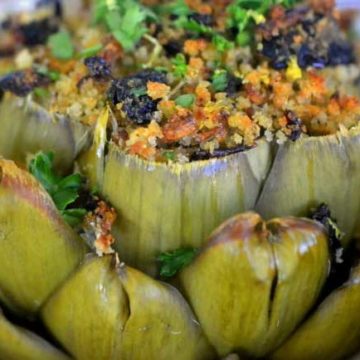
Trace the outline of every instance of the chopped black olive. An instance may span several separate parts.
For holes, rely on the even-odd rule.
[[[300,47],[300,48],[297,55],[297,59],[299,67],[304,69],[310,66],[321,69],[321,68],[325,67],[326,63],[326,59],[322,57],[317,55],[316,52],[311,50],[308,45],[304,44]]]
[[[25,71],[17,71],[6,75],[0,78],[0,90],[4,91],[8,91],[18,96],[23,97],[29,94],[34,88],[47,85],[50,81],[50,79],[44,75],[37,73],[32,70],[27,70]]]
[[[169,57],[173,57],[182,52],[183,47],[183,43],[181,41],[175,40],[170,40],[165,44],[163,45],[163,49],[164,49],[167,56]]]
[[[225,92],[230,96],[236,95],[240,90],[242,87],[242,82],[241,78],[237,77],[231,73],[228,73],[227,76],[228,80],[227,85],[225,89]]]
[[[328,64],[332,66],[334,66],[342,64],[346,65],[351,63],[354,62],[354,54],[353,49],[351,45],[345,42],[341,43],[337,42],[332,42],[329,47],[328,52]]]
[[[324,287],[321,299],[325,297],[335,289],[342,285],[348,279],[352,266],[357,255],[355,249],[351,246],[345,251],[340,241],[342,235],[337,226],[335,219],[332,218],[330,209],[327,204],[322,203],[315,209],[311,215],[312,219],[323,224],[327,231],[328,235],[329,247],[331,258],[331,270],[327,282]]]
[[[50,19],[47,18],[42,20],[30,22],[31,23],[19,25],[18,30],[22,38],[23,43],[28,46],[33,46],[46,43],[49,36],[54,33],[58,30],[58,26]]]
[[[340,239],[341,241],[342,234],[339,230],[336,224],[336,221],[331,217],[331,213],[329,208],[327,204],[322,203],[314,211],[311,216],[312,219],[321,223],[324,225],[328,233],[329,245],[332,257],[332,261],[334,264],[338,263],[342,263],[341,253],[343,253],[343,249]]]
[[[89,72],[89,76],[94,79],[99,81],[102,80],[107,80],[111,78],[112,77],[111,68],[110,64],[103,58],[98,56],[92,56],[94,57],[85,58],[84,63],[87,67]]]
[[[146,69],[134,75],[119,79],[113,81],[108,94],[109,100],[115,105],[119,103],[123,103],[123,109],[130,120],[139,125],[146,125],[151,121],[153,114],[157,108],[158,101],[152,99],[142,90],[146,88],[147,82],[151,81],[154,82],[166,83],[167,81],[166,74],[152,69]]]
[[[190,158],[190,161],[205,160],[207,160],[213,158],[219,158],[245,151],[249,149],[250,148],[244,145],[241,145],[236,147],[225,149],[216,149],[212,152],[207,151],[203,150],[198,150],[193,153]]]
[[[288,111],[285,113],[287,120],[287,125],[286,127],[291,130],[289,137],[290,140],[295,141],[300,137],[303,131],[302,130],[302,123],[301,119],[296,116],[292,111]]]
[[[198,23],[208,27],[212,27],[214,24],[215,23],[214,18],[212,15],[208,14],[203,14],[195,12],[191,14],[188,17],[189,20],[193,20]]]

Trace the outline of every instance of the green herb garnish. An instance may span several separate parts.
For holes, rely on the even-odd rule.
[[[165,151],[164,150],[163,155],[167,160],[171,161],[175,161],[175,152],[173,151]]]
[[[212,86],[215,92],[220,92],[225,91],[228,85],[228,74],[226,70],[218,70],[213,74],[212,79]]]
[[[190,248],[185,248],[179,249],[173,251],[167,252],[160,254],[157,258],[160,264],[160,276],[164,278],[170,278],[177,274],[180,270],[189,265],[198,253],[198,249]]]
[[[84,49],[78,53],[78,58],[86,58],[94,56],[101,50],[102,50],[103,46],[104,45],[98,44],[91,47]]]
[[[47,67],[43,66],[35,66],[35,68],[36,72],[47,77],[52,81],[58,81],[60,78],[60,72],[53,70],[49,70]]]
[[[95,23],[103,23],[109,30],[115,38],[121,45],[125,51],[132,51],[144,34],[148,32],[145,22],[148,19],[153,21],[156,20],[156,16],[150,9],[143,6],[135,0],[114,0],[110,1],[106,0],[96,0],[95,9],[93,17]]]
[[[134,88],[130,90],[130,94],[135,96],[138,97],[143,96],[147,94],[147,88],[145,87],[140,87],[138,88]]]
[[[71,38],[70,34],[66,31],[61,31],[49,36],[48,41],[48,45],[50,49],[53,56],[58,59],[63,60],[67,60],[71,59],[74,55],[74,47]]]
[[[238,34],[237,33],[236,41],[238,45],[243,46],[248,45],[252,40],[253,27],[259,23],[265,21],[265,17],[264,17],[273,6],[277,4],[287,7],[293,7],[298,0],[234,0],[227,8],[228,17],[227,24],[228,28],[236,29]]]
[[[38,98],[42,98],[42,99],[46,98],[50,96],[50,92],[47,89],[38,87],[33,90],[34,95],[38,97]]]
[[[185,108],[190,108],[193,104],[195,100],[195,95],[193,94],[185,94],[177,97],[175,100],[176,105],[181,106]]]
[[[188,5],[186,4],[184,0],[175,0],[175,1],[156,7],[156,11],[160,14],[171,14],[177,16],[187,16],[191,14],[192,12]]]
[[[184,54],[179,53],[181,54],[177,54],[175,58],[171,61],[173,66],[173,73],[176,77],[180,78],[184,78],[185,77],[187,73],[188,67]]]
[[[55,174],[53,167],[54,156],[53,153],[45,153],[41,152],[32,159],[29,166],[30,173],[41,183],[52,198],[57,208],[61,213],[65,220],[71,225],[76,225],[81,222],[83,217],[86,213],[86,209],[80,208],[73,208],[69,209],[68,207],[74,203],[79,196],[79,192],[82,186],[82,178],[80,174],[73,174],[65,177],[61,177]]]

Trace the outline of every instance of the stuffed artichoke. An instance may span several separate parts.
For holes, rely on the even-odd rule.
[[[360,298],[357,241],[360,235],[360,102],[358,82],[360,75],[355,48],[334,1],[224,1],[96,0],[83,3],[76,21],[65,2],[44,2],[35,12],[11,15],[2,23],[0,31],[0,303],[0,359],[220,359],[237,358],[302,359],[344,359],[360,350]]]

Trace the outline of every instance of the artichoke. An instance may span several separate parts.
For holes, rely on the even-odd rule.
[[[312,207],[324,202],[330,206],[340,227],[345,233],[343,240],[344,245],[347,245],[356,232],[359,223],[360,209],[360,159],[359,155],[360,145],[360,138],[359,129],[347,134],[339,134],[301,139],[294,143],[286,143],[278,148],[270,171],[255,208],[266,218],[289,215],[302,216],[307,215]]]
[[[270,164],[270,146],[265,142],[246,152],[232,155],[225,158],[173,166],[146,162],[133,156],[122,153],[114,144],[110,144],[103,175],[104,179],[100,191],[113,205],[120,215],[114,229],[115,236],[119,239],[115,246],[122,255],[125,261],[153,274],[155,270],[154,258],[161,252],[187,246],[198,247],[214,228],[229,217],[239,212],[252,209]],[[144,202],[144,198],[150,201]]]
[[[40,360],[38,359],[47,360],[70,360],[70,358],[37,335],[29,331],[10,323],[0,311],[0,355],[2,359],[13,360]]]
[[[74,122],[67,116],[56,114],[51,114],[29,97],[22,99],[11,96],[5,96],[0,103],[0,125],[2,130],[0,134],[0,155],[6,158],[15,160],[19,163],[25,164],[29,156],[40,151],[52,151],[55,155],[56,167],[64,171],[70,171],[76,157],[87,145],[90,139],[90,129],[78,122]]]
[[[349,71],[355,60],[352,46],[340,30],[332,1],[310,1],[310,6],[289,8],[291,1],[245,2],[213,2],[213,8],[202,2],[165,4],[162,0],[98,2],[94,8],[95,27],[84,35],[83,26],[77,26],[65,5],[65,21],[43,18],[12,24],[2,30],[10,37],[10,49],[17,55],[5,59],[17,70],[0,78],[0,305],[5,311],[0,313],[0,360],[44,359],[125,360],[157,359],[202,360],[243,358],[266,359],[345,359],[360,350],[360,269],[354,244],[360,235],[360,98],[342,94],[343,89],[356,93],[356,75],[342,81],[336,72]],[[0,44],[0,59],[9,43]],[[306,217],[322,203],[311,219]],[[85,177],[70,172],[77,168]],[[165,20],[157,27],[158,18]]]
[[[358,285],[359,267],[355,266],[349,280],[325,297],[321,293],[329,276],[330,256],[327,230],[318,222],[303,218],[286,217],[265,221],[258,215],[252,212],[236,215],[216,229],[187,267],[181,270],[174,282],[178,288],[155,279],[123,263],[116,254],[99,257],[89,254],[76,234],[61,218],[50,198],[40,184],[27,172],[18,168],[12,161],[2,160],[1,165],[0,199],[10,212],[0,212],[0,221],[3,234],[1,241],[0,289],[1,299],[11,311],[27,317],[40,319],[52,335],[74,359],[143,359],[145,351],[147,359],[214,359],[234,353],[247,357],[280,359],[285,358],[317,359],[341,359],[355,352],[359,348],[360,329],[354,316],[360,304],[360,289]],[[67,359],[65,355],[44,340],[11,324],[1,316],[0,331],[0,358],[13,359]],[[31,227],[25,221],[32,217]],[[16,231],[8,231],[7,223]],[[16,227],[14,221],[25,225]],[[46,227],[47,235],[42,233]]]

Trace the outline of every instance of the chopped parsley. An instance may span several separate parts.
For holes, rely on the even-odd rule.
[[[174,77],[183,78],[186,76],[188,68],[187,62],[185,57],[184,54],[180,53],[178,54],[177,54],[175,58],[171,61],[173,66],[173,74],[176,76]]]
[[[91,47],[84,49],[78,53],[78,58],[84,59],[85,58],[92,57],[98,54],[99,51],[102,50],[103,46],[102,44],[98,44]]]
[[[230,29],[235,29],[237,32],[236,43],[241,46],[247,45],[251,42],[254,25],[265,21],[265,17],[264,17],[273,6],[277,4],[287,7],[295,6],[294,5],[298,0],[234,0],[227,8],[228,19],[227,20],[227,27]]]
[[[43,66],[35,66],[35,69],[37,73],[43,75],[47,77],[52,81],[58,81],[60,78],[60,72],[53,70],[49,70],[47,67]]]
[[[66,31],[61,31],[49,36],[48,41],[48,45],[50,49],[53,56],[58,59],[63,60],[67,60],[71,59],[74,55],[75,50],[72,42],[70,34]]]
[[[42,184],[53,200],[57,208],[61,213],[63,217],[70,225],[74,226],[80,223],[83,217],[86,213],[86,209],[80,208],[69,208],[79,196],[79,192],[82,186],[82,177],[78,174],[73,174],[65,177],[61,177],[56,174],[53,168],[54,157],[53,153],[45,153],[41,152],[32,159],[29,166],[30,173]]]
[[[185,94],[177,97],[175,100],[176,105],[181,106],[185,108],[190,108],[193,104],[196,98],[194,94]]]
[[[218,70],[213,74],[212,79],[212,86],[215,92],[221,92],[225,91],[228,85],[228,74],[226,70]]]
[[[138,88],[134,88],[130,90],[130,94],[133,95],[137,97],[143,96],[147,94],[147,88],[144,86]]]
[[[145,21],[149,19],[153,21],[156,20],[156,16],[150,9],[145,7],[135,0],[114,0],[110,1],[106,0],[96,0],[95,5],[95,9],[93,17],[95,23],[101,23],[105,25],[116,39],[121,45],[125,51],[132,51],[144,34],[148,32],[148,31]]]
[[[179,271],[191,263],[198,253],[198,249],[194,248],[183,248],[172,251],[161,253],[157,258],[160,264],[160,276],[163,278],[170,278],[177,274]]]

